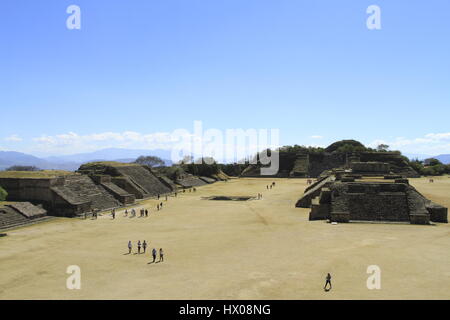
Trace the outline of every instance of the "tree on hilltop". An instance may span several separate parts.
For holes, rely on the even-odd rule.
[[[165,163],[162,159],[156,156],[139,156],[135,161],[135,163],[148,166],[149,167],[163,166]]]

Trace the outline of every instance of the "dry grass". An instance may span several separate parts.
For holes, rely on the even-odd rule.
[[[41,171],[0,171],[0,178],[7,178],[40,179],[53,178],[61,176],[72,175],[76,173],[72,172],[59,170],[43,170]]]
[[[103,167],[107,166],[112,167],[121,167],[136,166],[140,166],[140,164],[132,163],[126,163],[111,161],[102,161],[98,162],[92,162],[84,164],[81,166],[85,169],[90,168]]]

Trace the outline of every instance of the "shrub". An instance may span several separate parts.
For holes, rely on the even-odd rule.
[[[8,195],[8,194],[1,186],[0,188],[0,201],[5,201]]]

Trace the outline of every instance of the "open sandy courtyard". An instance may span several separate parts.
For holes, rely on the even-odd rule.
[[[196,193],[182,193],[165,201],[163,211],[155,211],[157,200],[146,200],[135,207],[150,207],[150,218],[125,218],[120,209],[115,220],[106,214],[95,220],[66,219],[60,218],[44,223],[8,231],[6,237],[0,238],[0,299],[450,299],[450,224],[439,224],[428,226],[397,224],[328,224],[323,221],[308,222],[308,209],[293,208],[306,186],[305,179],[262,179],[235,179],[198,188]],[[411,183],[428,198],[450,208],[450,178],[440,177],[431,185],[426,178],[410,179]],[[150,248],[165,249],[165,262],[150,264],[150,254],[127,254],[127,241],[132,240],[136,253],[136,241],[146,239]],[[77,264],[81,269],[81,290],[66,289],[66,267]],[[368,265],[378,265],[381,269],[381,290],[368,290],[366,285]],[[221,201],[201,200],[205,196],[228,195],[256,196],[258,192],[263,192],[263,200],[239,201]],[[327,272],[332,274],[333,289],[328,293],[322,290]],[[276,188],[266,191],[266,185],[276,180]]]

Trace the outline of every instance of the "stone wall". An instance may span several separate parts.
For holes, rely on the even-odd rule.
[[[354,152],[344,153],[336,152],[306,153],[299,153],[279,152],[279,172],[274,176],[279,177],[316,177],[320,176],[322,172],[337,168],[346,168],[359,165],[355,163],[380,163],[378,164],[359,164],[360,169],[367,169],[362,172],[368,172],[387,173],[391,172],[407,177],[416,177],[419,175],[409,165],[400,154],[393,152]],[[260,172],[260,165],[253,164],[244,169],[241,176],[248,177],[261,177]]]
[[[297,202],[296,206],[305,207],[309,204],[311,208],[310,215],[310,220],[329,219],[337,222],[360,221],[385,221],[408,222],[415,224],[427,224],[431,221],[438,222],[447,222],[447,208],[443,207],[428,200],[407,182],[403,179],[398,182],[372,182],[368,181],[346,182],[337,180],[329,181],[323,179],[305,192],[302,198]]]
[[[342,183],[334,183],[330,188],[332,195],[332,212],[348,212],[351,220],[388,221],[409,221],[409,216],[407,199],[404,186],[403,184],[388,184],[366,183]]]
[[[361,173],[378,174],[382,175],[385,174],[389,174],[390,172],[390,163],[376,162],[370,161],[372,162],[351,162],[350,165],[350,169],[351,167],[353,173]]]

